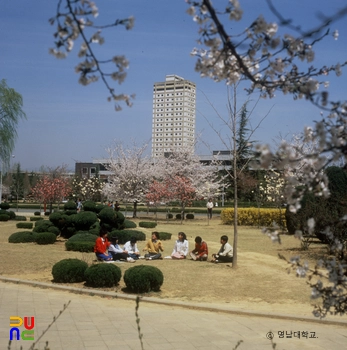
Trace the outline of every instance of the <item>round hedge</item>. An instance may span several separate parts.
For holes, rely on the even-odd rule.
[[[171,240],[172,233],[171,235],[171,233],[163,232],[159,232],[159,239],[162,240]]]
[[[118,284],[122,276],[121,271],[119,267],[113,264],[99,263],[101,264],[96,264],[89,267],[85,270],[85,276],[86,284],[89,286],[98,288],[103,287],[112,287]]]
[[[0,202],[0,209],[5,210],[9,209],[10,208],[10,204],[6,202],[2,202],[1,204]]]
[[[139,265],[130,268],[125,271],[124,277],[124,281],[127,288],[134,292],[139,293],[146,293],[152,291],[159,291],[163,283],[164,279],[163,273],[157,268],[153,266]]]
[[[83,210],[85,211],[96,212],[96,203],[92,201],[85,201],[83,204]]]
[[[74,225],[77,231],[82,230],[89,230],[89,229],[94,223],[98,221],[97,215],[93,212],[89,211],[85,211],[78,213],[74,218]]]
[[[125,219],[123,224],[125,229],[127,229],[136,228],[137,226],[135,222]]]
[[[64,206],[64,211],[70,211],[77,210],[77,204],[73,201],[69,201],[65,203]]]
[[[41,216],[41,215],[40,211],[35,211],[34,214],[36,216]]]
[[[77,214],[77,209],[73,210],[68,210],[64,211],[64,215],[65,214],[69,216]]]
[[[99,235],[100,229],[100,224],[98,220],[97,222],[96,222],[89,228],[88,232],[97,236]]]
[[[111,225],[116,225],[117,221],[117,214],[112,208],[106,207],[100,211],[98,215],[99,219],[104,223]]]
[[[5,211],[1,210],[0,213],[0,214],[4,214],[9,216],[10,217],[10,221],[11,220],[15,219],[16,215],[15,212],[11,211]]]
[[[10,216],[6,214],[0,214],[0,221],[6,221],[10,220]]]
[[[30,216],[30,221],[40,221],[45,219],[42,217],[32,216],[31,218]]]
[[[85,277],[84,275],[85,271],[88,267],[87,263],[78,259],[64,259],[55,264],[52,269],[53,282],[60,283],[73,283],[85,281]]]
[[[48,232],[48,230],[49,228],[54,226],[52,222],[48,220],[40,220],[35,222],[35,226],[33,230],[33,232],[38,232],[36,233],[43,232]]]
[[[18,222],[16,225],[17,228],[32,229],[33,227],[33,223],[31,222]]]
[[[168,213],[167,215],[167,219],[172,219],[173,218],[173,214],[172,213]]]
[[[101,210],[107,207],[108,206],[106,206],[102,204],[97,204],[99,205],[96,205],[95,209],[96,213],[100,213]]]
[[[17,216],[13,219],[16,221],[25,221],[28,219],[24,216],[19,216],[15,215]]]
[[[34,234],[35,240],[36,243],[40,245],[54,244],[56,240],[56,236],[54,233],[50,232],[40,232]]]
[[[190,213],[186,214],[186,219],[194,219],[194,214]]]
[[[155,228],[157,225],[157,223],[155,222],[139,222],[139,227],[148,228]]]
[[[25,231],[21,231],[19,232],[13,233],[13,234],[9,236],[8,241],[10,243],[22,243],[35,242],[35,235],[33,232]]]
[[[55,226],[61,230],[66,224],[68,216],[59,212],[55,212],[51,214],[50,213],[49,219],[53,224]]]
[[[130,240],[131,237],[135,237],[137,240],[138,241],[142,241],[146,240],[146,235],[142,231],[132,230],[113,230],[108,234],[108,238],[111,242],[113,236],[114,237],[118,237],[119,241],[119,244],[123,244]]]
[[[79,232],[74,235],[68,239],[65,243],[66,250],[71,251],[89,252],[93,252],[95,243],[97,236],[88,232]]]

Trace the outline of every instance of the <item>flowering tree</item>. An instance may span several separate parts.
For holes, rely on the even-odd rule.
[[[87,179],[87,178],[82,179],[80,178],[75,178],[72,183],[72,193],[73,197],[77,198],[81,198],[83,200],[89,200],[98,201],[100,200],[100,196],[102,189],[102,181],[97,177]]]
[[[172,197],[168,187],[168,183],[166,182],[154,180],[149,186],[146,194],[145,197],[147,201],[155,206],[158,206],[158,204],[171,200]]]
[[[125,202],[134,202],[134,204],[139,201],[145,200],[145,196],[149,185],[158,174],[160,169],[150,158],[144,155],[147,148],[147,143],[140,147],[138,147],[134,144],[132,148],[126,148],[121,144],[115,144],[114,146],[107,149],[110,157],[108,163],[105,164],[106,169],[112,173],[103,187],[103,192],[109,199],[116,200],[121,200]]]
[[[284,204],[284,195],[283,197],[284,182],[283,177],[281,173],[273,169],[269,169],[264,176],[264,180],[259,186],[259,194],[262,199],[266,202],[273,202],[276,206],[280,206]]]
[[[71,188],[69,179],[61,177],[57,178],[53,178],[47,175],[45,175],[39,179],[35,186],[32,189],[32,194],[35,199],[40,202],[44,204],[44,212],[48,203],[50,206],[50,211],[52,211],[52,204],[56,202],[61,202],[65,198],[71,193]]]
[[[185,208],[194,198],[206,198],[215,197],[219,194],[225,177],[220,177],[218,173],[218,167],[219,163],[216,161],[212,161],[211,164],[207,165],[202,164],[198,156],[194,154],[193,149],[186,148],[182,149],[173,149],[167,157],[164,157],[158,160],[158,165],[161,170],[160,176],[158,178],[165,183],[166,183],[171,193],[171,200],[175,199],[179,201],[181,205],[181,217],[184,217]]]
[[[334,21],[347,14],[347,7],[342,8],[339,12],[329,17],[325,16],[321,26],[305,32],[300,26],[295,26],[292,20],[285,19],[274,6],[271,0],[267,0],[268,5],[278,19],[278,23],[268,23],[262,15],[254,21],[239,36],[227,32],[222,17],[227,16],[229,21],[238,21],[242,19],[243,12],[238,0],[230,0],[224,9],[217,11],[209,0],[194,1],[187,0],[190,7],[188,11],[200,27],[200,44],[206,47],[193,49],[192,54],[197,57],[196,69],[202,76],[209,77],[216,81],[224,81],[230,85],[243,79],[251,83],[247,92],[259,91],[263,97],[274,97],[276,90],[291,95],[295,98],[304,98],[318,106],[327,117],[315,123],[314,127],[305,127],[303,141],[314,146],[308,154],[298,147],[293,147],[290,143],[283,141],[277,151],[272,151],[269,146],[263,145],[257,147],[260,166],[265,169],[272,167],[284,173],[284,194],[291,211],[296,212],[305,193],[311,192],[319,196],[329,196],[327,181],[323,169],[338,159],[347,159],[347,129],[346,116],[347,102],[330,100],[327,90],[319,91],[320,85],[327,87],[326,76],[333,72],[340,77],[343,68],[347,63],[324,64],[320,67],[314,67],[312,63],[315,57],[314,45],[323,40],[330,34],[329,27]],[[335,256],[320,260],[314,269],[310,270],[307,264],[301,264],[300,259],[295,257],[291,262],[300,277],[309,276],[309,282],[312,287],[312,298],[322,298],[323,305],[316,308],[316,315],[324,316],[328,312],[343,314],[347,311],[347,264],[341,252],[346,251],[345,245],[326,228],[326,235],[330,235],[331,249],[335,252]],[[300,177],[285,169],[294,169],[302,166]],[[280,25],[290,31],[281,36],[277,33]],[[264,231],[274,239],[280,233],[275,230],[270,232]],[[310,218],[307,223],[310,230],[314,230],[314,219]],[[333,36],[337,40],[338,32],[334,30]],[[325,278],[327,283],[322,283]]]

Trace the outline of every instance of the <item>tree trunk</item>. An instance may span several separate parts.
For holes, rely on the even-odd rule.
[[[237,142],[236,138],[237,132],[237,122],[236,118],[237,114],[236,95],[236,87],[234,84],[234,95],[233,116],[234,120],[232,126],[233,124],[233,165],[234,187],[234,231],[233,254],[233,259],[232,268],[238,268],[237,261],[238,236],[238,228],[237,224],[238,216],[238,198],[237,187],[238,183],[237,160]]]
[[[133,218],[136,218],[137,216],[137,201],[134,201],[133,204]]]

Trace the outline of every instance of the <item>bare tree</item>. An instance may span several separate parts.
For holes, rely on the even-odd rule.
[[[237,223],[238,219],[238,189],[240,180],[243,176],[253,158],[253,150],[252,150],[254,134],[262,122],[267,116],[269,112],[253,127],[250,122],[250,118],[258,104],[259,97],[248,113],[247,106],[251,103],[248,99],[239,109],[237,102],[237,84],[233,84],[232,86],[227,88],[227,115],[223,116],[214,106],[205,94],[207,100],[212,107],[218,118],[222,123],[224,132],[218,129],[205,117],[210,126],[217,135],[224,146],[226,150],[230,151],[230,161],[231,167],[223,167],[233,183],[234,201],[234,238],[233,247],[234,251],[232,267],[237,269],[238,263],[238,227]],[[227,132],[225,135],[225,129]]]

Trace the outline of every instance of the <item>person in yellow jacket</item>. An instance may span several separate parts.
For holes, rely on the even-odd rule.
[[[152,236],[150,240],[148,240],[144,249],[142,250],[148,252],[145,256],[146,260],[154,260],[159,259],[161,258],[161,254],[160,252],[164,251],[164,249],[162,243],[159,239],[159,232],[152,232]]]

